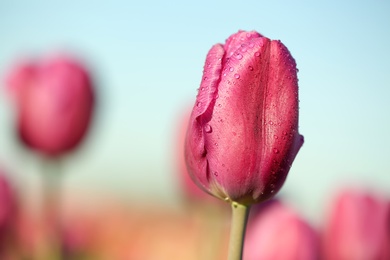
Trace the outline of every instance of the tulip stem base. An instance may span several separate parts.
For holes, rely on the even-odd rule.
[[[250,208],[250,206],[240,204],[236,202],[232,202],[231,205],[232,211],[232,215],[229,246],[228,256],[228,260],[241,260],[243,252],[244,242],[246,227],[248,217]]]

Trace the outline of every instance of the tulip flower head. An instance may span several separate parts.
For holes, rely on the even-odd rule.
[[[212,47],[207,55],[200,87],[190,119],[186,136],[185,153],[188,170],[195,183],[205,191],[224,200],[247,204],[257,203],[273,197],[283,184],[295,157],[303,143],[303,138],[298,132],[298,84],[296,64],[288,49],[279,41],[269,39],[254,31],[250,32],[240,31],[228,38],[225,44],[217,44]]]
[[[39,64],[30,62],[21,65],[17,67],[11,72],[7,82],[9,89],[15,98],[17,109],[18,131],[22,141],[29,147],[49,156],[56,156],[73,149],[78,145],[83,138],[89,126],[94,104],[94,96],[92,83],[90,77],[85,68],[75,61],[66,57],[57,57],[59,58],[50,59]]]

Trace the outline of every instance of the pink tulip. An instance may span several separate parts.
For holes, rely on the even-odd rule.
[[[389,250],[390,214],[390,209],[388,203],[384,200],[362,192],[349,190],[342,193],[335,199],[325,231],[324,239],[325,259],[334,260],[381,260],[390,259]]]
[[[7,81],[8,87],[16,100],[17,111],[18,115],[18,131],[23,142],[28,146],[50,156],[56,156],[73,149],[78,145],[84,136],[89,125],[94,103],[94,96],[92,83],[88,73],[79,63],[66,57],[59,57],[40,63],[27,63],[15,68],[11,73]]]
[[[316,231],[306,222],[291,209],[279,202],[275,201],[266,206],[257,212],[249,219],[248,228],[244,250],[244,260],[258,260],[262,259],[273,260],[314,260],[319,259],[319,237]]]
[[[303,138],[298,132],[298,85],[296,64],[286,47],[279,41],[271,40],[254,31],[250,32],[240,31],[227,39],[225,45],[217,44],[213,46],[207,55],[201,84],[191,116],[188,128],[185,147],[187,166],[193,179],[201,188],[215,196],[228,201],[233,201],[243,204],[250,204],[263,201],[273,196],[282,186],[293,161],[303,143]]]

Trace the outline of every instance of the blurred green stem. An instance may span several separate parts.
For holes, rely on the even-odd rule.
[[[42,178],[43,184],[43,195],[44,209],[43,211],[45,223],[43,224],[48,226],[47,247],[48,245],[47,251],[49,259],[55,260],[59,260],[63,259],[62,244],[61,216],[61,184],[62,178],[60,170],[60,164],[58,159],[45,158]]]
[[[231,202],[232,214],[232,220],[231,225],[230,236],[228,256],[228,260],[241,260],[243,251],[245,234],[247,221],[249,213],[250,206],[240,204],[236,202]]]

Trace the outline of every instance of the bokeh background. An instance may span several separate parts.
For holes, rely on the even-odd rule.
[[[390,196],[390,101],[390,28],[390,3],[386,1],[216,1],[79,1],[44,1],[0,0],[0,75],[2,87],[0,98],[0,165],[23,193],[22,197],[33,205],[38,200],[40,189],[40,163],[38,158],[23,150],[13,135],[14,114],[10,103],[5,95],[3,80],[9,70],[18,60],[28,57],[41,57],[51,53],[66,52],[80,58],[94,74],[98,89],[98,107],[93,125],[88,137],[78,151],[66,157],[62,163],[65,196],[68,201],[75,199],[89,201],[106,196],[125,201],[173,206],[180,200],[175,160],[178,130],[183,116],[193,105],[201,77],[205,56],[211,46],[239,30],[256,30],[272,39],[280,39],[289,49],[298,64],[300,93],[300,132],[305,136],[305,143],[295,161],[286,182],[279,195],[296,208],[313,223],[320,223],[327,201],[338,188],[347,185],[362,186],[382,194]]]

